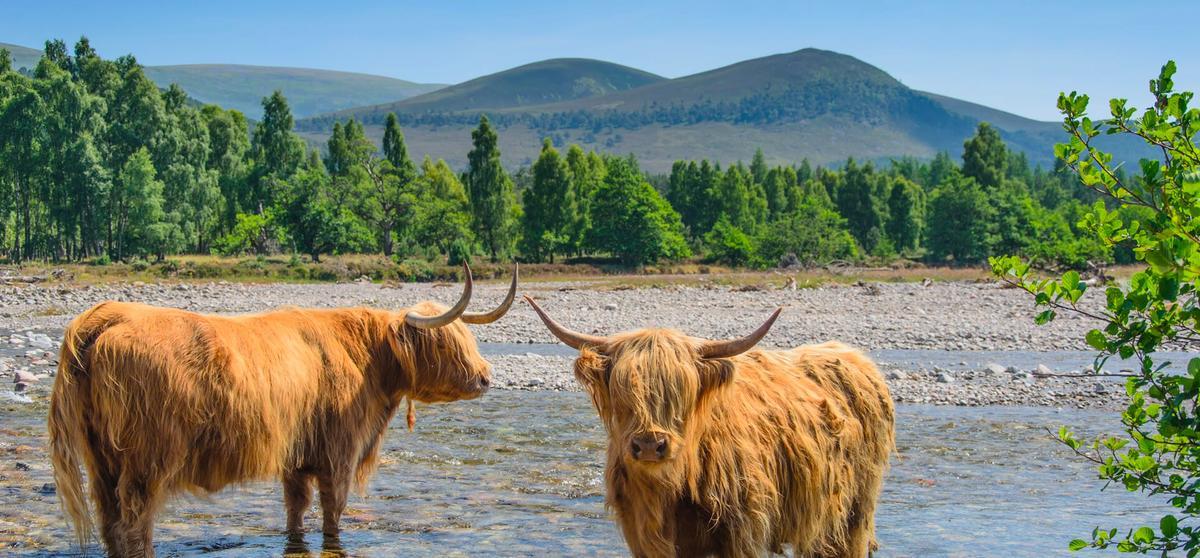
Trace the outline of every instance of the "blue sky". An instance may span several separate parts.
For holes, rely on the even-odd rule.
[[[417,2],[287,1],[122,2],[118,8],[106,2],[65,0],[51,3],[25,2],[0,3],[0,41],[38,47],[49,36],[72,41],[85,33],[104,57],[133,52],[143,64],[228,63],[311,67],[381,74],[415,81],[452,83],[541,59],[557,57],[589,57],[625,64],[672,78],[751,58],[813,46],[849,54],[882,68],[911,87],[957,97],[1040,119],[1057,119],[1054,102],[1058,91],[1076,89],[1098,98],[1127,97],[1140,106],[1146,105],[1146,83],[1169,57],[1181,66],[1175,83],[1195,91],[1200,80],[1200,41],[1195,40],[1200,2],[1015,1],[997,2],[791,2],[635,1],[579,2],[434,0]]]

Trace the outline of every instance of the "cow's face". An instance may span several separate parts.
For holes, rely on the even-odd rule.
[[[407,323],[402,318],[393,322],[390,339],[392,347],[404,373],[410,374],[410,397],[423,402],[444,402],[471,399],[481,396],[489,388],[491,365],[480,355],[475,338],[466,326],[460,319],[435,328],[419,328]],[[426,302],[409,309],[425,315],[437,315],[447,311],[446,307],[436,303]]]
[[[670,464],[685,448],[689,447],[689,427],[709,392],[731,381],[734,367],[727,359],[703,359],[697,351],[697,340],[671,330],[646,330],[614,336],[606,346],[583,350],[575,366],[576,377],[590,394],[609,434],[610,452],[620,452],[621,459],[633,467],[654,470]]]

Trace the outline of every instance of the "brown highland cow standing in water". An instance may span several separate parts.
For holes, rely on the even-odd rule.
[[[82,545],[92,533],[92,520],[83,491],[80,467],[86,466],[101,537],[111,556],[153,556],[152,531],[155,515],[170,496],[182,491],[211,494],[230,484],[272,478],[283,480],[288,532],[299,533],[316,484],[324,517],[323,533],[336,536],[350,486],[362,486],[374,470],[383,433],[404,398],[430,403],[476,398],[489,388],[490,370],[465,323],[486,324],[500,318],[512,304],[517,280],[515,271],[506,301],[489,313],[465,313],[472,291],[471,271],[467,268],[463,295],[452,309],[428,301],[396,312],[366,308],[290,309],[228,318],[121,302],[101,303],[73,320],[66,331],[50,404],[49,431],[54,472],[60,498]]]
[[[732,341],[705,341],[668,329],[649,329],[602,337],[578,333],[559,325],[530,299],[525,297],[553,334],[580,352],[574,373],[591,397],[608,433],[607,502],[615,514],[632,554],[638,558],[719,556],[741,558],[781,552],[790,544],[796,556],[862,558],[874,549],[874,512],[894,442],[893,401],[873,362],[861,353],[837,342],[778,351],[753,349],[778,317],[779,309],[752,335]]]

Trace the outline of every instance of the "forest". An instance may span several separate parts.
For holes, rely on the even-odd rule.
[[[1068,168],[1032,168],[1023,153],[1009,151],[994,127],[981,123],[957,155],[943,152],[930,161],[906,158],[880,163],[850,160],[831,168],[803,162],[771,167],[760,149],[747,166],[744,162],[677,161],[668,176],[643,173],[635,157],[586,151],[574,144],[561,151],[547,138],[537,159],[529,168],[505,169],[501,164],[496,125],[479,115],[466,168],[457,170],[436,159],[412,160],[405,145],[402,116],[388,114],[381,148],[367,138],[361,121],[335,121],[327,145],[309,145],[299,136],[285,96],[279,91],[263,99],[262,121],[251,121],[238,111],[195,102],[178,85],[160,90],[131,55],[105,61],[83,37],[70,50],[62,40],[46,42],[45,55],[33,71],[15,72],[7,51],[0,51],[0,254],[9,261],[162,261],[175,254],[304,254],[315,260],[326,254],[379,253],[389,257],[453,263],[479,258],[549,263],[577,257],[606,258],[631,266],[691,259],[754,267],[905,258],[936,264],[977,264],[996,254],[1018,254],[1048,268],[1082,268],[1090,262],[1131,261],[1127,247],[1103,245],[1080,233],[1080,219],[1098,199]],[[715,117],[758,121],[789,116],[762,113],[753,98],[739,104],[713,106]],[[806,104],[836,110],[817,90],[799,93]],[[1118,215],[1127,222],[1140,218],[1136,208],[1121,208]],[[889,103],[907,101],[881,98],[878,115],[890,112]],[[706,117],[680,114],[670,120]]]

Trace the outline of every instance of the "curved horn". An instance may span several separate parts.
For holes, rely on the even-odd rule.
[[[755,346],[768,332],[781,313],[783,308],[778,308],[759,328],[749,335],[738,339],[714,341],[706,341],[700,346],[699,351],[701,357],[711,359],[732,357],[747,351]]]
[[[433,316],[423,316],[412,312],[406,313],[405,320],[407,324],[417,328],[430,329],[441,327],[451,323],[461,315],[469,304],[473,288],[472,276],[469,267],[464,262],[465,278],[464,290],[458,302],[449,310],[441,315]]]
[[[462,321],[472,324],[488,324],[496,321],[506,314],[514,301],[518,282],[518,264],[514,264],[514,270],[509,290],[503,302],[495,309],[489,312],[465,312],[459,317]]]
[[[585,346],[601,346],[605,345],[609,342],[609,338],[584,334],[570,330],[559,324],[545,313],[537,304],[533,299],[526,295],[523,297],[530,305],[539,316],[550,332],[567,345],[575,349],[581,349]]]

